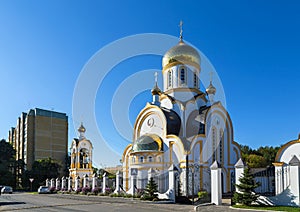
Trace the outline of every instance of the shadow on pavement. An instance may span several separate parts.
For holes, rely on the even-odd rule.
[[[27,204],[24,202],[0,202],[0,206],[9,205],[22,204]]]

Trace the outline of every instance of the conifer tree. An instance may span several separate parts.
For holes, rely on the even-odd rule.
[[[256,182],[253,175],[251,173],[250,175],[250,170],[249,168],[245,168],[243,175],[239,180],[240,180],[240,184],[236,184],[236,186],[238,189],[238,191],[234,193],[233,200],[236,203],[240,203],[244,205],[251,205],[252,202],[256,201],[259,195],[255,194],[254,189],[260,186],[260,183]]]
[[[153,178],[154,177],[151,177],[146,187],[145,191],[149,196],[152,201],[155,198],[157,198],[158,194],[155,193],[158,192],[158,188],[157,190],[158,187]]]

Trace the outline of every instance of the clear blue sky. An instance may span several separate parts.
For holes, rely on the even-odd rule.
[[[214,66],[222,81],[227,99],[227,108],[233,121],[235,138],[237,142],[256,148],[262,145],[279,145],[296,138],[300,130],[300,115],[299,111],[300,99],[300,91],[299,87],[300,73],[299,53],[300,45],[300,1],[174,1],[55,1],[25,1],[3,0],[0,3],[0,65],[1,81],[0,85],[2,101],[0,113],[0,138],[7,138],[9,128],[16,125],[17,117],[23,112],[36,107],[64,112],[69,115],[69,142],[78,134],[74,129],[72,115],[72,97],[77,78],[87,61],[102,47],[118,39],[131,35],[142,33],[161,33],[178,36],[178,22],[184,20],[184,38],[203,52]],[[125,144],[110,123],[110,103],[114,91],[123,80],[136,72],[145,69],[161,69],[161,57],[149,56],[123,62],[110,73],[99,88],[97,95],[95,112],[99,126],[105,125],[106,142],[121,143],[115,151],[119,152]],[[135,98],[130,107],[129,117],[132,123],[139,111],[151,97],[149,91],[144,91]],[[116,157],[110,158],[97,147],[94,151],[94,162],[102,166],[117,164],[120,158]],[[93,138],[93,133],[87,130],[87,137]],[[74,121],[79,124],[79,120]]]

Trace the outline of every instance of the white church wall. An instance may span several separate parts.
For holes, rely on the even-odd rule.
[[[300,143],[296,143],[294,144],[289,146],[284,150],[279,158],[279,161],[282,162],[287,163],[287,165],[292,158],[294,154],[295,155],[296,155],[300,161]]]

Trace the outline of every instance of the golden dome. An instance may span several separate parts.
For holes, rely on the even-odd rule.
[[[152,95],[160,95],[162,93],[160,89],[157,84],[157,82],[156,82],[154,87],[153,87],[151,91]]]
[[[86,130],[82,123],[81,124],[79,128],[78,127],[78,132],[84,133]]]
[[[171,64],[174,64],[175,65],[176,63],[193,65],[194,66],[200,70],[200,60],[201,62],[200,56],[197,50],[191,46],[189,45],[188,45],[181,40],[180,41],[176,46],[175,46],[166,52],[162,60],[162,65],[164,70],[167,67],[171,66]]]
[[[210,82],[210,84],[206,90],[206,93],[209,94],[213,94],[213,96],[216,92],[216,88],[212,85],[212,82]]]

